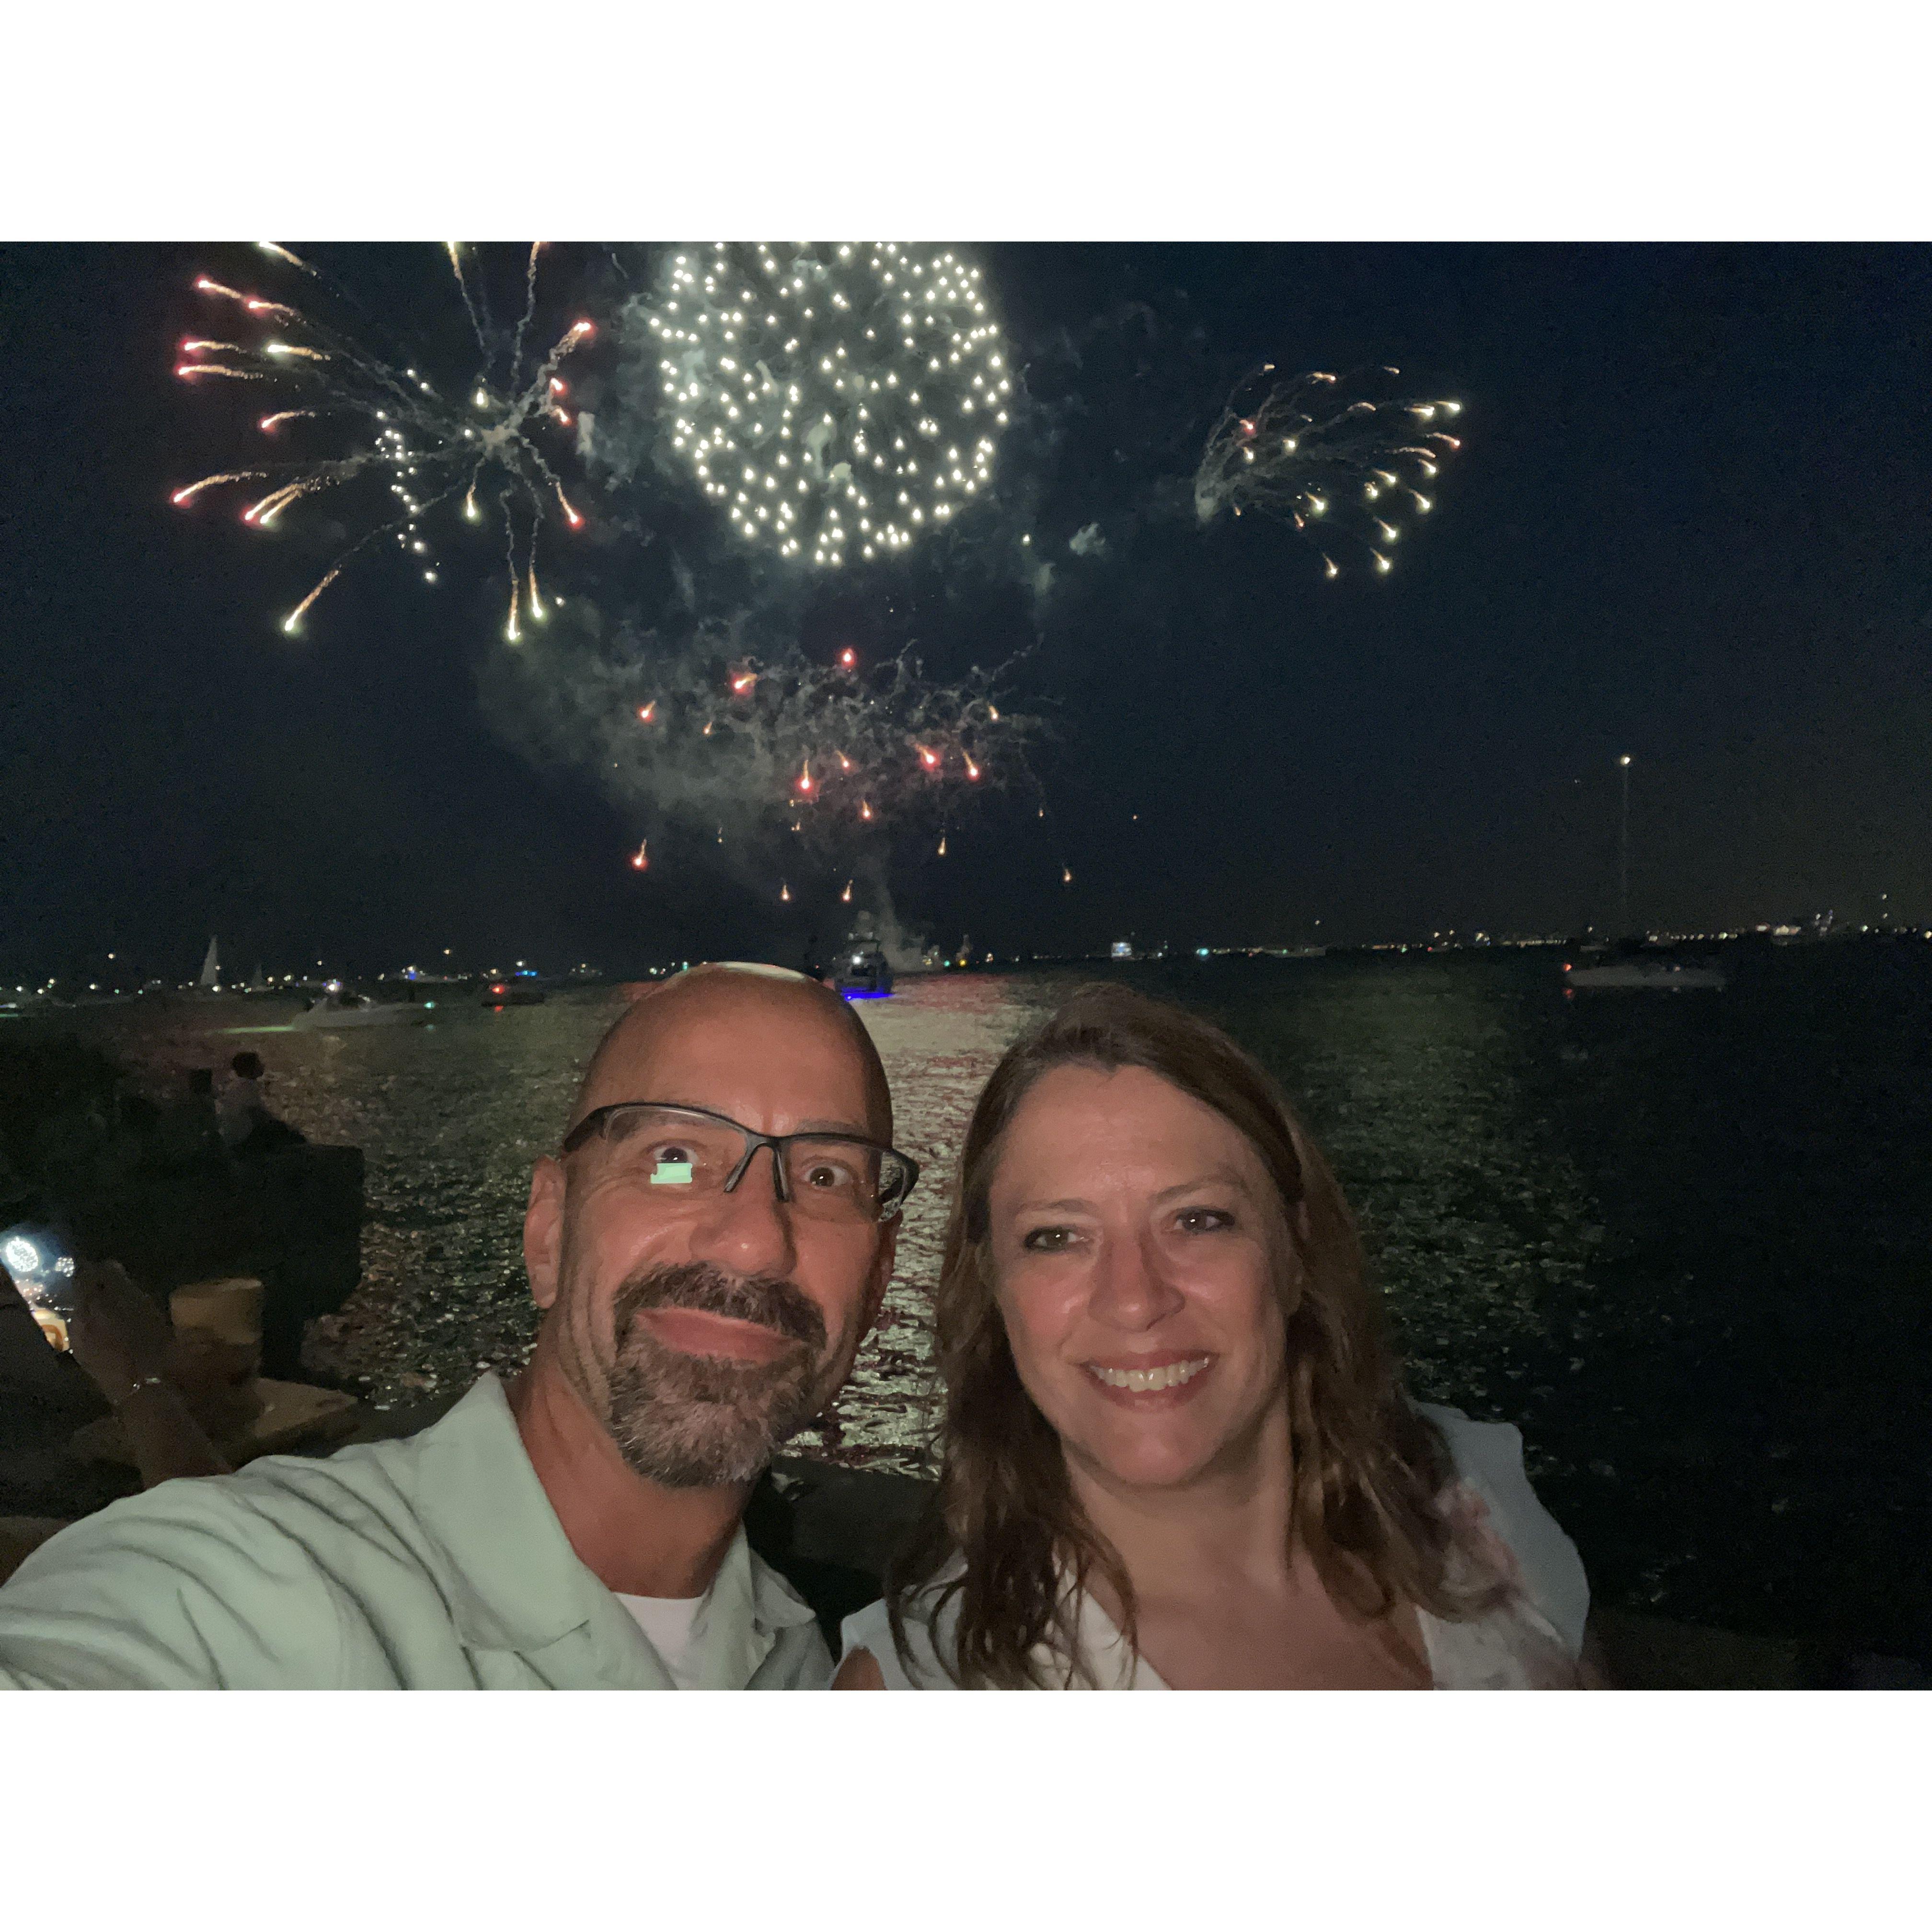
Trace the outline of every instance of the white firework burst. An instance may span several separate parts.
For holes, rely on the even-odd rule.
[[[670,445],[744,538],[824,568],[894,554],[967,510],[990,490],[998,436],[1007,423],[1012,385],[1009,354],[982,289],[981,272],[956,252],[886,243],[785,244],[719,244],[671,251],[646,310]]]

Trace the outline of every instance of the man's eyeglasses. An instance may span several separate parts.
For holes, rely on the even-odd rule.
[[[641,1184],[664,1190],[668,1199],[734,1192],[760,1148],[772,1149],[775,1197],[803,1214],[824,1219],[885,1221],[898,1212],[919,1176],[917,1162],[896,1149],[854,1136],[817,1131],[769,1136],[708,1110],[655,1102],[616,1102],[592,1110],[565,1136],[560,1151],[567,1156],[595,1136],[602,1138],[608,1160],[634,1174]]]

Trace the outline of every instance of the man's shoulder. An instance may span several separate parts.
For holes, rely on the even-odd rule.
[[[37,1568],[94,1547],[118,1550],[146,1548],[161,1538],[206,1539],[212,1546],[250,1550],[261,1561],[270,1545],[317,1546],[346,1536],[406,1534],[412,1514],[412,1444],[406,1440],[347,1447],[325,1458],[284,1455],[260,1458],[231,1474],[176,1479],[118,1502],[76,1522],[34,1552],[28,1565]]]
[[[177,1479],[114,1504],[61,1532],[32,1553],[0,1594],[0,1666],[45,1660],[46,1681],[86,1683],[332,1682],[339,1668],[344,1641],[366,1603],[405,1586],[411,1595],[435,1592],[434,1552],[411,1505],[412,1446],[406,1442],[349,1448],[328,1458],[266,1457],[230,1476]]]

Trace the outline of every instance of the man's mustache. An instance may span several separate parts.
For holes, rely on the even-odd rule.
[[[626,1338],[635,1316],[644,1310],[662,1307],[682,1308],[756,1324],[819,1352],[828,1340],[824,1318],[818,1306],[796,1286],[780,1276],[734,1276],[706,1262],[658,1266],[626,1282],[614,1298],[614,1326],[618,1336]]]

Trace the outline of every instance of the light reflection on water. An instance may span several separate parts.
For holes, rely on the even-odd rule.
[[[946,975],[902,981],[894,998],[856,1004],[878,1048],[895,1096],[895,1142],[920,1162],[921,1178],[904,1215],[896,1268],[877,1328],[824,1427],[801,1435],[796,1446],[841,1461],[916,1470],[927,1467],[922,1448],[929,1430],[932,1376],[930,1290],[938,1276],[950,1198],[968,1123],[978,1094],[1006,1047],[1030,1024],[1044,1017],[1072,980],[1066,975]]]

